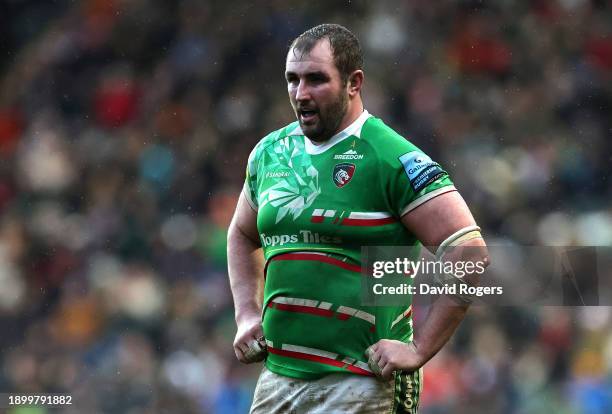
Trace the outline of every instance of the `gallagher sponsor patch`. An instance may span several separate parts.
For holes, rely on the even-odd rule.
[[[441,175],[445,173],[440,166],[440,165],[431,160],[429,156],[418,151],[413,151],[398,157],[403,166],[411,184],[415,192],[418,192]]]

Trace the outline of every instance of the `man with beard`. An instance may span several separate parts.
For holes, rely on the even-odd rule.
[[[476,247],[474,260],[488,262],[486,247],[469,209],[454,187],[447,173],[424,153],[364,109],[360,94],[364,76],[359,40],[347,29],[331,23],[312,28],[294,40],[287,54],[285,75],[289,97],[298,120],[268,135],[257,144],[249,158],[245,182],[228,235],[228,264],[237,325],[234,350],[239,361],[249,363],[266,360],[255,391],[252,413],[322,412],[416,412],[422,383],[421,367],[446,343],[462,319],[469,305],[469,298],[440,298],[431,308],[426,320],[413,336],[411,303],[400,306],[363,306],[361,299],[361,247],[386,245],[433,246],[442,257],[446,245]],[[453,260],[454,251],[444,259]]]

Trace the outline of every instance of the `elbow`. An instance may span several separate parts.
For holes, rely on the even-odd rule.
[[[490,266],[491,264],[491,257],[489,253],[488,249],[486,245],[483,245],[480,254],[481,257],[480,260],[483,264],[483,267],[486,268]]]
[[[480,270],[479,274],[485,273],[483,271],[491,265],[491,259],[489,251],[483,239],[479,239],[480,243],[478,243],[472,253],[471,257],[473,262],[477,264],[477,268]]]
[[[248,245],[257,248],[261,247],[259,239],[254,235],[247,233],[234,219],[230,224],[228,228],[227,237],[227,242],[228,250],[231,249],[231,246],[238,245]]]
[[[491,255],[489,254],[489,250],[485,244],[482,248],[483,249],[482,256],[482,260],[484,264],[485,268],[491,266]]]

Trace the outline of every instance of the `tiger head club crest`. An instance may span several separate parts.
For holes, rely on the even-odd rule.
[[[353,176],[356,168],[354,164],[348,163],[340,163],[335,166],[333,172],[333,180],[335,184],[338,188],[342,188],[344,186],[349,183]]]

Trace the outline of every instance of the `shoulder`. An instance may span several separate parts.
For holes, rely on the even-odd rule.
[[[361,140],[370,147],[380,161],[394,163],[399,163],[399,158],[405,154],[416,151],[421,152],[419,148],[392,128],[387,125],[379,118],[372,116],[364,123],[361,132]]]
[[[260,140],[256,145],[254,149],[255,151],[260,150],[264,150],[271,145],[289,136],[296,135],[296,131],[300,131],[298,122],[296,121],[281,128],[269,133]]]
[[[255,146],[251,152],[249,156],[248,161],[249,166],[253,166],[267,149],[279,141],[291,135],[295,135],[296,131],[300,131],[298,122],[296,121],[276,130],[269,133],[261,139]]]

